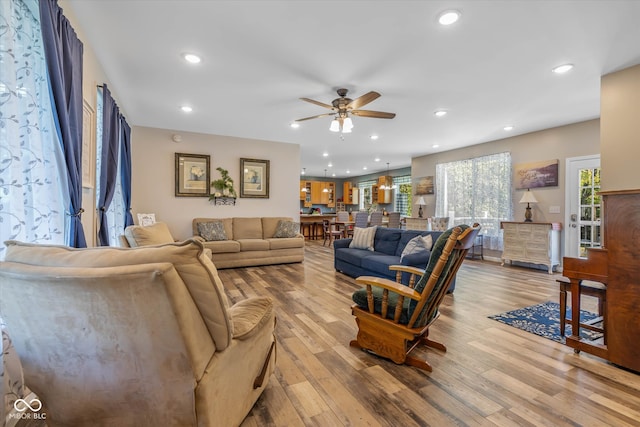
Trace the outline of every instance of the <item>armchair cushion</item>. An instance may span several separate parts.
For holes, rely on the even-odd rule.
[[[132,225],[126,228],[124,233],[127,241],[130,247],[146,246],[170,243],[174,242],[174,239],[165,223],[161,222],[155,222],[157,223],[147,226]]]
[[[271,322],[273,318],[273,303],[269,298],[263,297],[256,297],[241,301],[237,303],[229,309],[230,315],[233,321],[234,338],[242,340],[246,339],[252,336],[263,328],[267,322]]]
[[[206,222],[198,223],[198,234],[202,237],[207,241],[223,241],[227,240],[227,237],[224,225],[221,221],[212,221]]]
[[[352,293],[352,300],[360,307],[366,310],[368,308],[367,295],[367,291],[366,286]],[[398,294],[389,291],[388,296],[388,307],[387,318],[392,320],[394,319],[395,309],[398,303]],[[374,298],[374,309],[376,313],[381,313],[382,309],[383,289],[378,287],[373,286],[372,290]],[[409,298],[405,298],[403,304],[402,310],[399,322],[401,324],[407,324],[409,320],[408,312],[410,300]]]

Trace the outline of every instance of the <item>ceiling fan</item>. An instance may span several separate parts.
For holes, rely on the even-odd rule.
[[[349,90],[341,88],[337,90],[338,98],[334,99],[331,105],[307,98],[299,98],[302,100],[332,110],[332,112],[313,116],[295,120],[297,122],[328,116],[335,116],[331,124],[330,130],[335,132],[350,133],[353,127],[350,115],[362,117],[393,119],[396,113],[383,112],[367,110],[360,110],[360,108],[381,96],[378,92],[371,91],[353,100],[346,97]]]

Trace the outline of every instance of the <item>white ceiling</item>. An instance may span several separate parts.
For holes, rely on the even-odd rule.
[[[567,1],[468,0],[464,1],[326,1],[102,0],[67,0],[62,6],[72,9],[91,48],[98,56],[130,124],[134,125],[301,144],[301,164],[310,176],[323,176],[325,167],[339,178],[375,172],[409,166],[412,157],[447,150],[599,117],[600,76],[640,63],[640,0]],[[293,120],[329,111],[298,98],[305,97],[331,104],[339,87],[349,88],[351,99],[375,89],[383,95],[363,108],[397,113],[393,120],[354,117],[354,132],[343,136],[328,131],[330,116],[304,122],[297,130],[289,126]],[[448,28],[438,25],[437,14],[452,7],[462,12],[462,19]],[[187,64],[180,56],[186,52],[198,53],[204,60],[197,66]],[[564,75],[555,75],[550,69],[564,63],[574,63],[576,68]],[[444,118],[436,118],[432,113],[440,108],[450,111]],[[194,111],[187,115],[178,108],[187,103]],[[510,133],[502,130],[507,123],[516,126]],[[375,133],[380,137],[374,142],[368,137]]]

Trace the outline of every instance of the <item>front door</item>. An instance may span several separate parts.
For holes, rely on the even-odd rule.
[[[572,257],[586,257],[586,249],[590,247],[601,247],[601,196],[597,194],[600,190],[600,155],[571,158],[566,159],[566,211],[565,224],[567,224],[565,238],[565,256]]]

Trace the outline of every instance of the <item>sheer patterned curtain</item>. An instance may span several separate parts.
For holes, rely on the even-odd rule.
[[[512,219],[512,170],[510,153],[506,152],[476,158],[436,165],[436,217],[450,217],[450,225],[481,223],[484,238],[484,246],[489,249],[502,250],[502,241],[500,233],[500,222]]]
[[[64,156],[54,123],[40,21],[38,0],[0,0],[0,63],[0,233],[2,240],[13,239],[29,242],[65,244],[66,213],[69,198],[66,174],[60,172],[66,170]],[[4,259],[5,248],[3,244],[0,248],[0,259]]]

